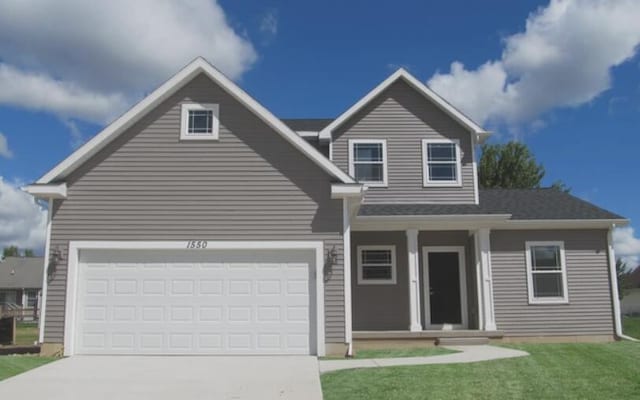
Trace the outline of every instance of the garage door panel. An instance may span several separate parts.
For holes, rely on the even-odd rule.
[[[310,251],[266,251],[244,255],[239,251],[199,252],[193,258],[189,252],[154,252],[132,251],[112,252],[82,252],[79,267],[76,348],[78,353],[93,354],[309,354],[316,343],[311,343],[314,287],[312,276],[314,254]]]

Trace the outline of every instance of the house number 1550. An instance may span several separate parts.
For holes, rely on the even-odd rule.
[[[187,249],[203,249],[207,248],[208,242],[203,240],[191,240],[187,242]]]

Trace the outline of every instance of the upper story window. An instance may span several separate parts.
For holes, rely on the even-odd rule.
[[[567,279],[564,246],[563,242],[526,242],[526,261],[528,277],[528,281],[529,303],[534,304],[567,303],[568,301]]]
[[[377,245],[371,246],[357,246],[358,284],[364,285],[367,284],[396,284],[396,273],[395,246]]]
[[[349,141],[349,172],[358,182],[367,184],[369,186],[387,186],[387,161],[386,140],[380,140],[358,139]]]
[[[438,139],[438,140],[422,139],[423,163],[423,186],[461,186],[461,162],[459,142],[454,140]]]
[[[219,108],[218,104],[189,103],[182,105],[181,121],[181,140],[214,140],[218,139],[219,129]]]

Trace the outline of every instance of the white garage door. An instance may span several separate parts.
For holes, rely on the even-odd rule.
[[[203,251],[169,250],[125,250],[86,250],[80,252],[78,268],[75,344],[76,354],[313,354],[316,347],[314,329],[315,316],[314,253],[308,250],[262,250],[258,251],[220,250]]]

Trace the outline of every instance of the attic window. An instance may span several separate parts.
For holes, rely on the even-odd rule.
[[[181,129],[180,140],[217,140],[219,133],[219,104],[212,104],[190,103],[182,105],[181,122]]]

